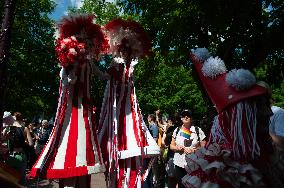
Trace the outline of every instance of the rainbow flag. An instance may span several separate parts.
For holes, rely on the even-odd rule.
[[[180,136],[181,136],[187,139],[190,139],[192,132],[188,129],[182,128],[180,131]]]

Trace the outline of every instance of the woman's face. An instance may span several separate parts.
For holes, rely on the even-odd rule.
[[[183,125],[188,127],[191,126],[192,120],[192,118],[187,116],[185,116],[181,117],[181,118]]]
[[[28,127],[28,128],[32,130],[34,127],[34,125],[33,124],[29,124]]]

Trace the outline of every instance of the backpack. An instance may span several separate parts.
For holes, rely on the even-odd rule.
[[[8,144],[9,152],[13,152],[14,148],[24,148],[25,146],[25,140],[26,140],[24,135],[24,131],[22,127],[18,127],[12,126],[10,127],[9,128],[9,133]]]

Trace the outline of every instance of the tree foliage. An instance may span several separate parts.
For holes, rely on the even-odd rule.
[[[256,1],[220,0],[206,1],[202,0],[196,1],[174,0],[166,0],[162,1],[158,0],[149,1],[145,0],[121,0],[120,4],[127,13],[137,14],[141,15],[141,20],[146,26],[154,40],[155,45],[159,51],[166,53],[174,47],[175,53],[187,54],[189,50],[197,46],[202,47],[206,47],[224,60],[228,67],[242,66],[251,69],[255,67],[263,61],[269,55],[277,54],[279,59],[283,54],[283,32],[280,31],[283,29],[283,2],[279,0]],[[235,64],[239,62],[241,65]]]
[[[16,6],[17,7],[14,23],[12,30],[12,38],[11,55],[8,67],[8,86],[6,94],[5,106],[5,110],[22,112],[24,116],[32,118],[36,115],[44,113],[49,117],[55,113],[58,94],[57,92],[58,88],[56,82],[56,78],[59,72],[54,56],[54,46],[53,35],[54,31],[52,21],[48,18],[48,14],[54,9],[54,2],[47,0],[41,0],[37,1],[29,0],[18,0]]]
[[[191,108],[198,117],[206,111],[205,104],[202,98],[201,92],[197,85],[195,80],[192,78],[191,69],[186,68],[182,65],[177,66],[175,65],[171,65],[169,58],[166,58],[160,54],[156,54],[156,55],[145,60],[140,62],[136,67],[135,76],[135,82],[140,106],[144,114],[152,113],[156,110],[159,109],[166,114],[174,114],[182,109],[187,108]]]
[[[124,9],[127,14],[139,15],[139,20],[145,27],[153,39],[153,45],[156,51],[162,54],[166,57],[170,54],[175,57],[175,61],[176,65],[188,65],[188,54],[191,49],[197,47],[207,47],[213,54],[222,58],[225,62],[229,70],[233,68],[246,68],[257,73],[258,78],[267,82],[272,86],[274,98],[278,101],[275,102],[283,107],[283,83],[284,77],[283,73],[284,67],[283,59],[284,53],[284,27],[283,23],[284,11],[284,6],[283,1],[279,0],[254,1],[224,0],[203,1],[167,0],[162,1],[158,0],[148,1],[144,0],[122,0],[118,3]]]
[[[131,18],[141,23],[152,39],[153,49],[153,55],[138,63],[135,68],[135,82],[139,103],[143,114],[152,113],[159,108],[164,112],[170,114],[181,108],[192,108],[198,118],[205,114],[207,104],[202,97],[202,88],[198,87],[188,56],[190,49],[197,47],[207,47],[213,54],[223,58],[228,68],[243,67],[254,71],[259,79],[266,81],[272,86],[274,99],[277,105],[284,107],[284,81],[283,47],[284,43],[283,30],[283,2],[279,0],[253,1],[235,0],[190,1],[182,0],[121,0],[113,3],[102,0],[85,0],[83,6],[78,10],[71,7],[70,12],[93,13],[97,16],[96,23],[103,25],[115,17]],[[59,69],[54,53],[53,22],[47,15],[53,11],[55,4],[50,0],[18,0],[12,35],[11,57],[8,66],[8,85],[5,104],[5,110],[23,112],[27,118],[42,113],[50,117],[56,112],[58,92],[58,77]],[[92,96],[99,110],[102,100],[105,86],[105,82],[95,78],[93,79]],[[104,56],[100,62],[96,62],[102,71],[106,70],[111,60],[111,56]],[[4,2],[0,2],[1,8]]]

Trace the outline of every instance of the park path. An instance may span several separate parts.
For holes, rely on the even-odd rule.
[[[40,179],[37,183],[37,179],[30,179],[28,182],[28,188],[37,188],[37,184],[38,184],[38,188],[59,188],[58,181],[59,180],[44,180]],[[102,173],[98,173],[100,174],[93,174],[91,177],[92,186],[90,187],[101,188],[106,188],[105,180],[104,178],[104,174]]]

